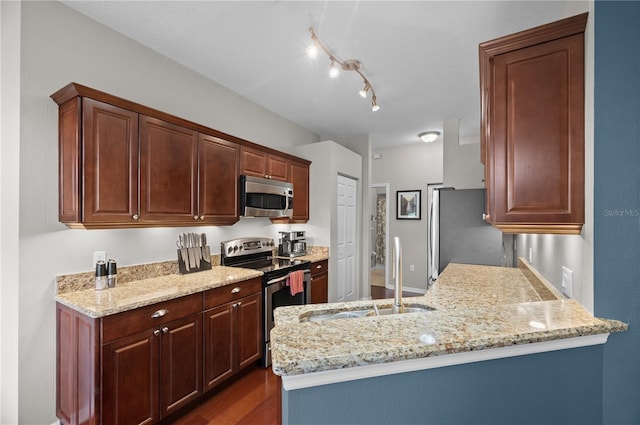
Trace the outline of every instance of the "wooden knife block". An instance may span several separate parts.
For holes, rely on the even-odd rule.
[[[178,262],[179,274],[187,274],[206,270],[210,270],[212,267],[210,256],[209,259],[209,263],[201,259],[200,262],[200,267],[189,267],[189,270],[187,270],[187,265],[183,259],[181,253],[181,249],[177,249],[177,256]],[[210,252],[209,246],[207,245],[200,250],[205,256],[204,252]],[[201,248],[192,248],[195,250]]]

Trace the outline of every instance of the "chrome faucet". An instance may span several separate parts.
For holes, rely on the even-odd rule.
[[[392,253],[392,276],[395,280],[394,302],[392,306],[392,312],[395,314],[403,312],[402,297],[402,251],[399,237],[394,237],[394,241]]]

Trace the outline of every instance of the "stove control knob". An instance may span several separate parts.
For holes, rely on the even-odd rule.
[[[233,248],[232,246],[228,246],[228,249],[227,247],[228,254],[231,254],[233,252]]]

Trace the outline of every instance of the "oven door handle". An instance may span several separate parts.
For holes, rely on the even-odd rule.
[[[270,280],[265,284],[268,286],[284,280],[288,278],[288,275],[282,277]],[[308,269],[306,270],[304,270],[303,273],[310,273],[310,270]]]

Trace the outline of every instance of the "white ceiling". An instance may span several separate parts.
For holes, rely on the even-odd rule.
[[[587,11],[590,4],[584,1],[328,1],[64,1],[67,5],[325,138],[338,138],[369,133],[373,149],[419,142],[416,135],[421,131],[442,130],[443,120],[459,117],[461,143],[479,140],[478,44],[491,39]],[[327,77],[329,59],[321,53],[314,61],[306,57],[310,25],[339,60],[358,59],[376,92],[380,110],[372,113],[370,99],[363,100],[356,92],[364,86],[356,73],[343,71],[337,80]]]

